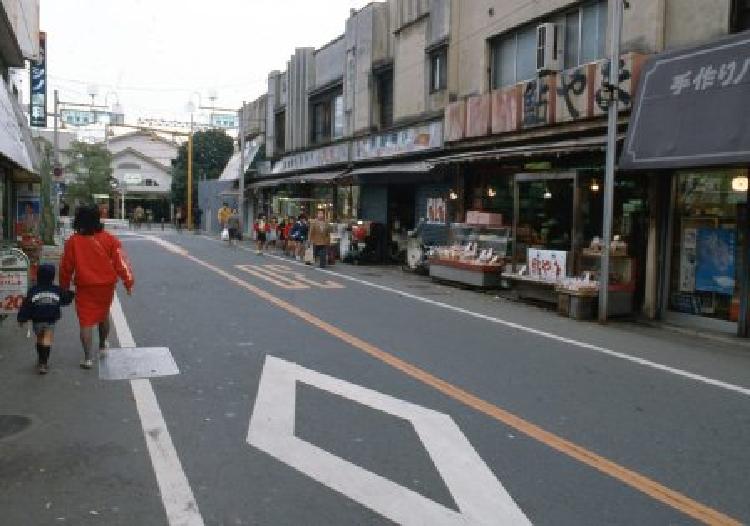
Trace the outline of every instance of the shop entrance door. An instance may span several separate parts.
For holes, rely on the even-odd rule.
[[[515,269],[522,265],[526,265],[527,248],[535,248],[558,251],[575,252],[577,235],[577,215],[578,201],[577,180],[575,171],[562,173],[544,173],[516,174],[514,180],[513,264]],[[572,266],[573,258],[568,258],[569,266]],[[568,273],[573,272],[574,268],[568,268]]]

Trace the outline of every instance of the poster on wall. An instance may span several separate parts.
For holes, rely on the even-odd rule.
[[[680,285],[680,292],[695,292],[695,284],[697,229],[693,228],[683,228],[682,243],[680,253],[679,281]]]
[[[427,198],[427,223],[434,224],[445,224],[447,216],[446,211],[446,202],[444,198]]]
[[[735,287],[735,260],[736,234],[734,230],[718,228],[699,228],[697,232],[696,267],[695,274],[695,287],[698,291],[732,295]]]
[[[560,280],[567,276],[567,251],[562,251],[544,250],[529,248],[527,255],[527,263],[530,276],[543,281],[555,282]]]
[[[16,222],[20,229],[17,234],[27,233],[34,234],[38,234],[39,230],[40,212],[41,208],[39,195],[29,194],[20,194],[17,196],[16,217]]]

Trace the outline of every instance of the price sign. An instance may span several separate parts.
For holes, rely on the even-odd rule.
[[[29,286],[28,265],[28,260],[24,254],[18,250],[9,250],[11,251],[0,252],[0,315],[14,314],[20,309]]]

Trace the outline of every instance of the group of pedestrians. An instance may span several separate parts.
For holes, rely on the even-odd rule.
[[[115,288],[118,278],[123,282],[128,296],[132,293],[134,282],[132,269],[117,237],[105,231],[100,218],[100,212],[97,206],[85,206],[77,209],[73,223],[74,234],[66,241],[60,265],[59,286],[54,284],[55,266],[47,264],[41,265],[37,272],[37,284],[29,290],[16,319],[22,325],[31,322],[35,334],[39,374],[48,373],[49,359],[53,342],[55,325],[61,317],[61,307],[68,305],[75,299],[75,306],[80,328],[80,339],[83,350],[83,358],[79,364],[83,369],[93,368],[93,330],[97,327],[99,351],[102,358],[107,347],[110,328],[109,311],[114,298]],[[75,292],[71,292],[71,285],[75,285]]]
[[[255,243],[256,255],[262,255],[267,251],[280,252],[287,256],[312,264],[316,259],[321,267],[326,266],[328,262],[331,233],[331,227],[325,220],[324,211],[319,210],[314,220],[309,221],[305,214],[301,214],[296,218],[289,216],[280,221],[276,216],[272,216],[269,220],[265,214],[259,214],[252,227]],[[224,203],[218,212],[218,219],[223,238],[232,246],[237,241],[241,240],[241,220],[236,210]]]

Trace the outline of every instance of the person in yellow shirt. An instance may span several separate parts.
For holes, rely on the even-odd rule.
[[[227,226],[229,218],[232,214],[232,210],[225,201],[222,207],[218,211],[218,215],[217,213],[220,231],[223,231]]]

